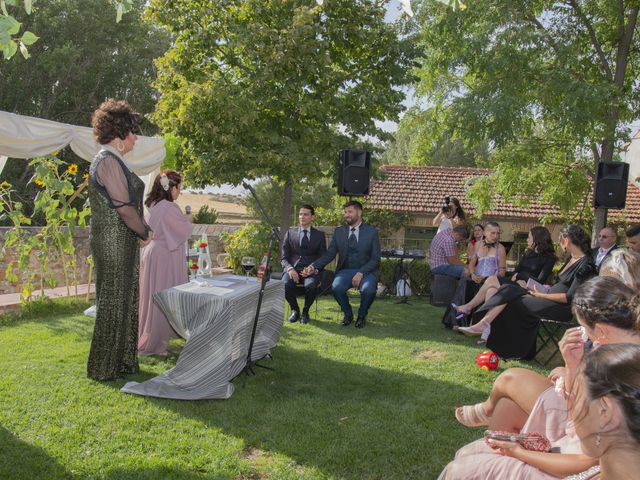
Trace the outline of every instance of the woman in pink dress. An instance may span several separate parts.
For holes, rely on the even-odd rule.
[[[188,279],[185,256],[185,242],[191,236],[193,228],[190,215],[184,215],[175,202],[181,191],[181,176],[174,170],[164,170],[155,179],[144,205],[148,207],[146,221],[154,232],[154,239],[141,250],[140,271],[140,291],[138,337],[138,354],[143,355],[167,355],[169,338],[177,336],[162,312],[153,302],[153,293],[185,283]]]

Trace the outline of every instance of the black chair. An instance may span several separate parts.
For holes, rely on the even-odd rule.
[[[565,322],[542,318],[539,323],[537,334],[537,345],[534,358],[541,366],[547,366],[552,359],[560,353],[559,342],[567,329],[578,326],[578,324],[573,318],[571,321]],[[543,355],[546,355],[546,359],[542,360]]]
[[[430,290],[430,303],[434,306],[442,306],[446,307],[449,306],[455,293],[459,280],[459,279],[446,275],[434,274],[433,277]]]
[[[316,300],[315,301],[315,312],[314,319],[318,319],[318,297],[330,294],[335,273],[331,270],[324,270],[320,272],[320,276],[318,284]],[[303,285],[299,283],[296,287],[296,296],[304,296],[305,291]],[[281,280],[285,272],[281,271],[279,272],[273,272],[270,277],[271,279]]]

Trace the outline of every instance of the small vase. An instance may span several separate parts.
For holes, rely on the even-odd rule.
[[[201,248],[198,257],[198,271],[200,275],[207,276],[211,274],[211,258],[206,248]]]
[[[197,277],[199,270],[193,269],[189,269],[189,281],[195,280]]]

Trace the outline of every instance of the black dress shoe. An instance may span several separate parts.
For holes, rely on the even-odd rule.
[[[365,324],[365,317],[361,317],[359,315],[354,326],[357,328],[364,328]]]
[[[342,326],[347,326],[351,324],[353,320],[353,316],[347,315],[345,315],[341,323]]]
[[[289,323],[294,323],[298,321],[300,317],[300,313],[297,311],[293,311],[290,316],[288,320]]]
[[[310,322],[310,318],[308,314],[304,313],[302,313],[302,315],[300,319],[300,323],[303,324],[307,324]]]

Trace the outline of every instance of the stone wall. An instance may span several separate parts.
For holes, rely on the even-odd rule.
[[[222,232],[232,233],[240,229],[241,225],[215,225],[195,225],[192,238],[194,242],[198,242],[203,234],[207,236],[211,256],[213,264],[217,267],[216,258],[219,253],[224,253],[224,245],[220,238]],[[0,227],[0,294],[15,293],[23,291],[24,275],[16,285],[8,281],[5,276],[5,271],[9,263],[17,261],[15,250],[11,249],[4,250],[4,242],[5,236],[10,227]],[[78,284],[88,283],[89,267],[86,259],[90,255],[89,228],[75,230],[74,243],[76,250]],[[49,268],[56,280],[56,286],[65,286],[64,275],[61,260],[50,262]],[[40,271],[37,259],[37,253],[33,253],[29,267],[30,271]],[[29,234],[34,235],[40,231],[40,227],[24,227]],[[34,284],[38,289],[41,276],[37,275]]]

